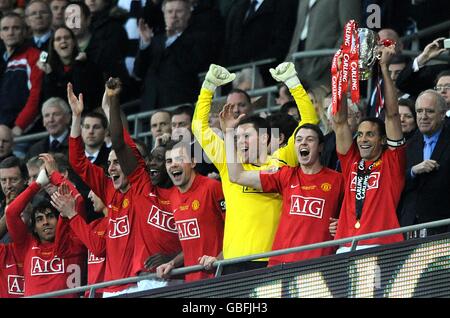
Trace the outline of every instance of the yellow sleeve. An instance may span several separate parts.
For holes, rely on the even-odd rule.
[[[298,86],[289,90],[293,96],[299,111],[301,118],[301,120],[296,128],[308,123],[315,124],[319,124],[319,119],[316,113],[314,106],[311,101],[307,93],[302,85],[298,85]],[[274,152],[273,157],[281,161],[290,166],[294,167],[298,165],[298,160],[297,156],[295,152],[295,133],[297,132],[297,128],[293,134],[288,140],[287,145],[281,148]]]
[[[225,146],[224,142],[213,130],[209,125],[209,117],[213,96],[213,92],[207,89],[202,88],[197,102],[192,122],[192,131],[194,135],[206,154],[222,175],[222,170],[226,168],[225,161]]]

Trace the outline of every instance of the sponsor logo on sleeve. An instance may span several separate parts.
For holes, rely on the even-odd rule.
[[[56,256],[50,260],[45,260],[36,256],[31,258],[31,276],[50,275],[61,274],[65,272],[64,260]]]
[[[324,206],[325,204],[325,200],[320,198],[310,197],[305,197],[297,195],[291,195],[291,205],[289,214],[296,215],[312,217],[322,219]]]
[[[127,215],[125,216],[114,219],[109,219],[110,227],[109,231],[107,235],[111,238],[119,238],[128,235],[130,231],[128,216]]]
[[[200,238],[200,231],[197,219],[188,219],[182,221],[176,222],[176,224],[180,241],[183,240],[188,240]]]
[[[178,233],[177,230],[173,214],[170,212],[164,211],[153,205],[149,213],[147,221],[148,224],[164,231],[165,231],[176,234]]]
[[[88,260],[88,264],[97,264],[102,263],[106,260],[105,259],[104,257],[96,257],[89,249]]]
[[[219,205],[222,211],[225,212],[226,210],[226,203],[224,199],[223,200],[219,200]]]

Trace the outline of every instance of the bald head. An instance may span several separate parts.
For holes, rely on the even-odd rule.
[[[2,158],[11,154],[12,153],[13,139],[12,133],[10,128],[4,125],[0,125],[0,158]]]

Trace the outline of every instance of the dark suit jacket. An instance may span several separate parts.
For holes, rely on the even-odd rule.
[[[142,110],[149,110],[190,102],[195,102],[199,91],[199,84],[198,73],[206,70],[209,65],[211,60],[210,53],[209,36],[205,33],[190,30],[189,26],[169,47],[165,48],[166,34],[155,35],[149,47],[144,50],[140,50],[136,58],[134,68],[134,73],[140,78],[145,80],[144,85],[144,91],[141,100]]]
[[[245,17],[250,5],[250,0],[238,0],[231,9],[227,18],[225,34],[225,46],[222,60],[224,65],[228,66],[271,58],[277,58],[276,64],[283,61],[288,51],[295,25],[298,1],[292,0],[265,0],[258,9],[255,14],[247,19]],[[268,66],[261,68],[261,73],[266,83],[270,76],[267,72]]]
[[[26,160],[27,160],[42,153],[46,153],[50,151],[50,137],[46,137],[32,145],[28,151],[27,155],[26,156]],[[70,134],[67,134],[66,138],[64,140],[59,146],[56,152],[63,153],[68,159],[68,139]]]
[[[108,157],[110,152],[111,148],[108,148],[104,142],[97,157],[95,161],[93,162],[94,164],[103,168],[107,168]]]
[[[414,178],[411,177],[410,171],[413,166],[423,161],[423,146],[424,148],[423,136],[419,131],[410,139],[407,145],[407,161],[406,182],[399,211],[400,213],[399,218],[401,226],[416,224],[449,218],[450,216],[450,128],[444,127],[437,143],[431,157],[432,160],[436,160],[440,165],[439,169],[431,172],[419,175]],[[446,231],[448,227],[444,227],[431,232],[438,233]]]
[[[450,70],[450,64],[440,64],[421,67],[418,72],[414,72],[412,66],[413,62],[412,62],[404,68],[400,73],[396,81],[396,85],[400,91],[416,96],[417,96],[423,91],[427,89],[432,89],[435,84],[436,76],[441,72],[445,70]]]

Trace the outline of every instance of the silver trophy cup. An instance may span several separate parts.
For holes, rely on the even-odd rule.
[[[367,80],[372,77],[373,67],[378,59],[377,56],[379,37],[377,33],[369,29],[365,28],[358,28],[359,46],[359,59],[358,63],[359,67],[359,76],[360,80]]]

